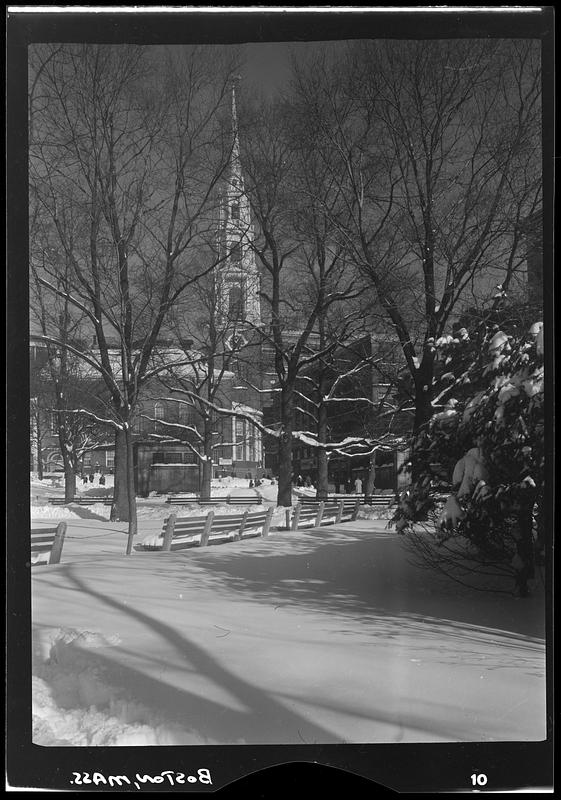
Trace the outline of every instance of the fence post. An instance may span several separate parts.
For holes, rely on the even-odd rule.
[[[163,540],[162,551],[169,552],[171,549],[171,543],[173,538],[175,525],[177,517],[177,513],[171,513],[166,523],[166,527],[164,533]]]
[[[234,541],[239,541],[242,537],[244,529],[246,524],[247,518],[250,509],[246,509],[243,514],[239,530],[234,537]]]
[[[301,503],[297,503],[294,509],[294,510],[291,529],[294,530],[292,531],[297,530],[300,516],[301,507]]]
[[[214,511],[210,510],[208,513],[200,540],[200,547],[207,546],[212,525],[214,515]]]
[[[48,564],[57,564],[60,562],[64,540],[67,526],[67,522],[60,522],[57,527]]]
[[[319,527],[321,524],[322,519],[324,510],[325,503],[324,501],[320,501],[318,507],[318,509],[315,522],[315,527]]]
[[[344,501],[340,499],[338,506],[337,514],[336,515],[335,524],[339,524],[341,521],[343,515],[344,505]]]
[[[290,530],[290,514],[291,512],[289,508],[287,508],[285,513],[286,525],[286,529],[289,530]]]
[[[274,510],[272,505],[268,510],[265,520],[263,524],[261,536],[266,538],[268,535]]]
[[[361,501],[360,495],[359,497],[357,497],[353,512],[351,518],[353,521],[357,519],[359,509]]]

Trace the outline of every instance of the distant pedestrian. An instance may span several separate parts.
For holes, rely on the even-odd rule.
[[[350,479],[348,479],[345,485],[345,492],[348,494],[350,494],[352,490],[352,484]]]
[[[297,485],[298,487],[302,487],[303,483],[303,479],[301,475],[298,475],[297,481]]]
[[[310,476],[308,475],[305,482],[306,488],[310,488],[312,486],[312,482]]]
[[[104,486],[105,484],[105,477],[102,473],[99,478],[99,484],[100,486]]]
[[[94,482],[94,474],[92,471],[89,476],[89,482],[92,483]]]
[[[355,481],[355,493],[358,494],[362,494],[362,480],[358,476]]]
[[[253,479],[250,479],[249,484],[249,488],[253,488],[254,486],[254,484]]]

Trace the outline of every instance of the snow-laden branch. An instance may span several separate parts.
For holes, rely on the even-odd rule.
[[[50,282],[43,278],[37,275],[36,278],[37,282],[54,293],[66,300],[84,313],[96,326],[101,325],[101,321],[90,310],[73,295],[66,291],[64,291],[58,288]]]
[[[327,451],[328,453],[336,453],[348,456],[353,454],[351,449],[359,449],[354,455],[366,455],[376,451],[376,449],[382,449],[388,451],[392,450],[397,444],[402,444],[406,441],[401,437],[392,437],[389,443],[385,437],[380,438],[368,437],[347,437],[337,442],[330,442],[326,443],[318,441],[317,436],[309,431],[294,431],[292,436],[308,446]]]
[[[324,402],[332,399],[333,398],[338,387],[344,380],[363,371],[369,364],[368,362],[364,362],[357,365],[351,369],[345,372],[338,375],[333,383],[329,392],[324,398]],[[382,361],[379,358],[378,361]]]
[[[242,411],[223,407],[206,399],[201,397],[194,392],[184,389],[176,390],[172,388],[172,392],[178,391],[187,396],[192,398],[210,410],[215,412],[220,415],[240,419],[244,419],[254,426],[263,433],[279,439],[281,431],[267,426],[257,420],[255,416]],[[177,399],[172,397],[160,398],[171,401],[177,401]]]
[[[125,426],[121,423],[119,423],[113,419],[100,417],[92,412],[86,409],[63,409],[65,410],[58,413],[67,414],[85,415],[94,420],[103,424],[107,424],[118,430],[124,430]]]
[[[74,354],[83,361],[91,366],[95,371],[104,376],[111,385],[116,394],[118,394],[124,405],[124,399],[120,388],[112,373],[106,370],[101,363],[92,356],[86,354],[70,344],[46,335],[30,334],[30,341],[35,342],[39,342],[56,346],[64,349]]]
[[[441,400],[447,396],[452,390],[456,388],[465,381],[465,377],[469,374],[472,369],[476,367],[476,363],[474,360],[464,371],[461,376],[453,380],[450,384],[443,388],[437,396],[433,398],[432,403],[433,406],[438,406]]]
[[[184,424],[177,422],[170,422],[160,419],[155,418],[141,413],[140,417],[163,426],[177,429],[191,433],[195,435],[198,440],[202,441],[203,437],[196,427],[189,425]]]
[[[200,453],[194,445],[190,442],[186,440],[180,440],[176,437],[160,435],[155,433],[148,434],[150,439],[156,439],[154,440],[170,443],[180,443],[188,447],[191,452],[196,455],[201,462],[206,460],[205,454]]]

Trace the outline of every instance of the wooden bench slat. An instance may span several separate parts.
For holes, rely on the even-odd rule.
[[[67,526],[66,522],[60,522],[56,528],[50,528],[32,529],[30,539],[30,550],[32,554],[36,555],[50,552],[48,564],[55,564],[60,562],[65,535]]]
[[[163,528],[155,544],[138,545],[137,549],[152,551],[162,550],[166,551],[177,550],[192,546],[205,546],[210,542],[228,541],[232,539],[238,539],[244,536],[268,536],[273,510],[272,506],[265,512],[256,512],[252,514],[247,511],[241,514],[215,516],[212,510],[204,517],[188,517],[178,518],[173,513],[164,521]]]
[[[204,524],[206,517],[196,518],[191,522],[183,521],[177,521],[175,525],[175,530],[185,530],[196,529],[200,527]]]
[[[53,541],[39,545],[34,545],[32,548],[32,553],[40,553],[47,552],[51,550],[53,545]]]

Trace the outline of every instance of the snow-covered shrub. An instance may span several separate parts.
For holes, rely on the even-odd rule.
[[[413,544],[426,561],[469,583],[469,575],[485,570],[487,575],[512,576],[520,595],[528,593],[527,581],[534,576],[535,560],[543,558],[544,402],[543,343],[543,325],[538,323],[523,331],[507,332],[499,327],[482,327],[468,339],[444,337],[437,341],[437,361],[450,386],[429,425],[414,441],[417,477],[403,494],[392,521],[399,532],[411,534]]]

